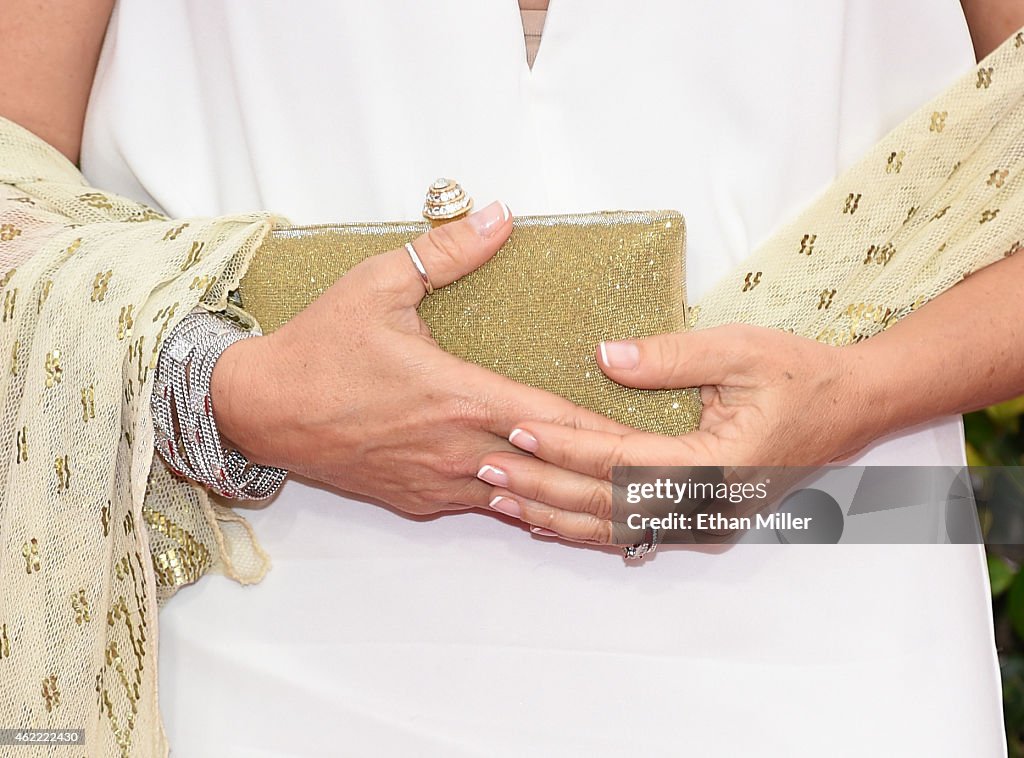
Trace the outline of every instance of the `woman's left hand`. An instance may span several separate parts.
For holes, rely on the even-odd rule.
[[[606,544],[611,541],[612,467],[621,466],[816,466],[853,454],[885,431],[885,407],[867,396],[864,361],[857,346],[838,348],[776,330],[738,324],[630,341],[601,343],[597,361],[607,376],[623,385],[647,389],[699,387],[704,408],[699,430],[675,438],[642,432],[612,433],[581,430],[555,424],[525,421],[508,436],[512,444],[531,455],[502,452],[482,457],[479,478],[495,486],[490,507],[532,525],[534,532],[576,541]]]

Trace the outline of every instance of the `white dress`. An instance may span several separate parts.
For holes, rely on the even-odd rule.
[[[859,756],[1003,756],[999,681],[983,553],[978,546],[740,546],[720,556],[667,547],[641,566],[629,567],[616,555],[539,539],[494,513],[473,512],[417,521],[293,480],[273,503],[250,516],[274,564],[263,583],[246,589],[216,575],[180,592],[160,614],[160,695],[172,751],[179,756],[522,756],[526,755]],[[687,216],[689,296],[691,303],[898,121],[973,65],[970,39],[957,0],[643,0],[552,0],[538,59],[529,71],[516,0],[353,1],[121,0],[113,18],[88,113],[82,167],[93,184],[156,204],[175,217],[273,209],[299,222],[418,218],[424,189],[436,176],[454,176],[482,203],[501,198],[519,213],[675,207]],[[952,417],[893,437],[866,451],[861,463],[962,465],[964,459],[961,423]]]

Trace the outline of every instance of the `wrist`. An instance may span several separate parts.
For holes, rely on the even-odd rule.
[[[159,353],[150,400],[154,423],[154,446],[167,464],[176,474],[206,486],[227,498],[263,499],[275,493],[287,475],[287,470],[249,458],[245,453],[260,457],[259,448],[250,443],[249,425],[240,421],[255,413],[255,408],[246,408],[244,416],[240,408],[253,398],[244,384],[254,373],[243,356],[259,354],[255,351],[233,350],[227,361],[220,360],[234,344],[259,338],[257,333],[248,333],[198,306],[172,329]],[[227,433],[218,426],[214,394],[219,396],[223,407],[220,416],[226,421]],[[215,393],[213,376],[218,373]],[[225,435],[232,444],[225,446]]]
[[[252,462],[267,465],[275,465],[268,459],[271,451],[267,450],[263,409],[267,407],[264,400],[269,380],[264,353],[266,337],[261,336],[239,341],[231,345],[222,353],[214,366],[210,382],[210,394],[217,428],[226,447],[237,449]]]
[[[870,340],[839,348],[844,373],[847,400],[841,404],[846,410],[845,424],[851,433],[847,442],[848,452],[857,451],[874,441],[904,426],[899,419],[899,410],[894,403],[895,397],[892,388],[891,358],[880,354],[879,347]]]

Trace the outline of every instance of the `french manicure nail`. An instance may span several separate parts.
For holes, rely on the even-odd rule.
[[[484,208],[471,214],[467,219],[470,224],[481,238],[490,238],[510,217],[510,212],[507,206],[502,202],[495,201]]]
[[[520,428],[516,428],[510,434],[508,438],[509,442],[517,447],[528,452],[535,452],[539,447],[539,443],[535,436]]]
[[[478,478],[490,484],[501,487],[507,487],[509,482],[506,472],[492,465],[484,465],[477,473]]]
[[[497,496],[489,503],[489,507],[494,510],[517,519],[521,517],[521,508],[518,502],[510,498],[503,496]]]
[[[530,531],[534,534],[539,536],[552,537],[557,537],[559,536],[556,532],[538,527],[533,526]]]
[[[600,346],[601,361],[610,368],[627,369],[634,369],[638,366],[640,358],[639,347],[632,341],[601,341]]]

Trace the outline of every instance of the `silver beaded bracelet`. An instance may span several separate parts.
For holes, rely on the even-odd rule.
[[[210,385],[215,363],[226,348],[237,341],[261,335],[258,330],[247,331],[198,306],[169,333],[159,353],[151,398],[151,407],[154,420],[156,449],[173,472],[209,487],[225,497],[239,499],[263,499],[272,496],[282,484],[288,472],[280,468],[252,463],[238,449],[225,452],[215,421]]]

